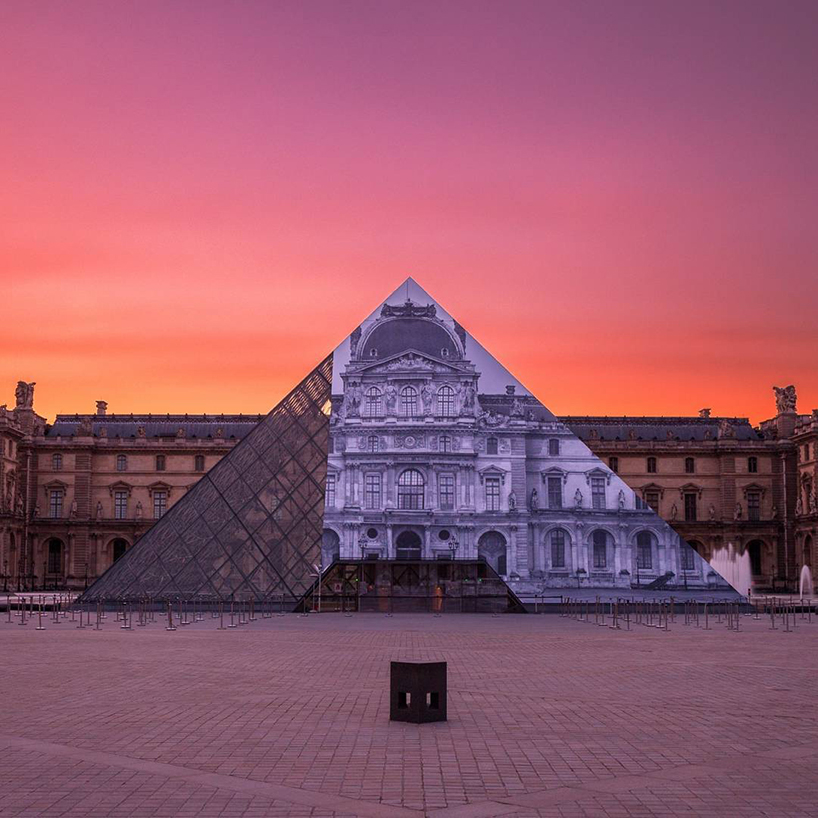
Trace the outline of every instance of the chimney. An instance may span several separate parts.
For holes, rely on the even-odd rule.
[[[506,388],[506,395],[509,396],[514,396],[516,387],[515,385],[507,385]]]
[[[98,416],[102,416],[106,415],[107,411],[107,407],[108,405],[106,401],[102,400],[98,400],[96,403],[96,413]]]

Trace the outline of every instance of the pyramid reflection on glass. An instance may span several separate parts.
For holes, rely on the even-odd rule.
[[[278,599],[283,595],[290,600],[301,596],[313,581],[314,564],[319,560],[327,457],[330,386],[333,360],[329,356],[291,392],[237,446],[194,485],[143,537],[84,593],[83,600],[130,598]]]
[[[346,565],[356,576],[356,600],[335,600],[359,610],[368,609],[364,597],[391,594],[370,561],[388,561],[393,581],[404,565],[455,560],[483,566],[523,599],[546,594],[600,593],[608,597],[681,592],[735,594],[735,590],[629,487],[414,281],[409,278],[362,323],[83,595],[86,600],[123,598],[300,599],[315,586],[315,566]],[[467,583],[442,566],[427,606],[467,596]],[[328,571],[321,593],[337,592]],[[413,585],[402,590],[411,597],[422,592]]]

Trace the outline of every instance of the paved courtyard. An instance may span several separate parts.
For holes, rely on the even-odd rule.
[[[488,816],[818,816],[818,622],[797,621],[795,631],[770,630],[770,620],[742,616],[739,633],[711,620],[711,631],[685,626],[680,616],[667,632],[632,624],[630,632],[543,615],[354,615],[275,616],[221,632],[212,618],[168,633],[160,623],[126,632],[110,616],[101,631],[76,628],[70,617],[39,632],[1,615],[0,632],[3,714],[0,729],[0,816],[350,816],[482,818]],[[388,675],[390,659],[446,660],[449,664],[449,722],[419,726],[388,721]]]

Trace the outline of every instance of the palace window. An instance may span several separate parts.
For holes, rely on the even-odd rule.
[[[194,470],[197,472],[203,472],[205,469],[205,459],[204,455],[196,455],[194,458]]]
[[[166,471],[166,460],[165,455],[157,455],[155,459],[155,465],[156,471]]]
[[[562,529],[556,529],[550,533],[551,561],[551,568],[564,568],[566,564],[565,561],[565,531]]]
[[[455,505],[455,477],[451,474],[441,474],[438,479],[439,498],[441,510],[453,510]]]
[[[647,473],[657,473],[657,458],[652,456],[647,458],[646,463],[646,467]]]
[[[694,551],[693,547],[684,541],[680,541],[680,557],[682,570],[687,571],[693,571],[695,566],[694,555]]]
[[[452,387],[445,385],[438,390],[437,399],[438,415],[446,417],[453,417],[456,413],[456,408],[455,393]]]
[[[49,504],[51,518],[61,518],[62,516],[64,494],[62,489],[54,489],[50,491],[49,497],[50,505]]]
[[[692,457],[686,457],[684,463],[685,474],[686,473],[690,474],[695,472],[695,459]]]
[[[444,453],[450,453],[452,450],[452,437],[449,435],[441,435],[439,438],[439,450]]]
[[[128,495],[128,491],[114,491],[114,515],[115,519],[127,519]]]
[[[63,466],[63,459],[62,454],[58,453],[54,453],[52,456],[52,470],[57,471],[62,470]]]
[[[595,530],[592,535],[593,557],[593,567],[596,569],[603,569],[607,567],[607,544],[608,536],[606,532],[602,530]]]
[[[650,491],[645,493],[645,501],[649,507],[659,514],[660,500],[660,493],[657,491]]]
[[[548,444],[548,452],[549,456],[559,456],[560,452],[560,443],[559,439],[549,439]]]
[[[380,473],[370,473],[365,475],[365,507],[370,510],[376,510],[381,508],[381,495],[382,481]]]
[[[59,574],[62,570],[62,542],[55,538],[48,541],[48,549],[47,572],[50,574]]]
[[[761,503],[761,494],[756,491],[751,491],[746,494],[748,516],[748,520],[751,521],[756,522],[760,520]]]
[[[638,533],[637,538],[637,567],[642,570],[652,570],[652,536],[649,532],[643,531]]]
[[[418,412],[418,394],[416,389],[411,386],[406,386],[400,391],[401,407],[402,416],[412,418],[417,416]]]
[[[336,474],[326,474],[325,501],[325,505],[331,508],[335,506],[336,498]]]
[[[559,476],[551,476],[547,478],[548,506],[549,509],[561,509],[563,506],[563,478]]]
[[[612,455],[609,459],[609,468],[615,473],[619,473],[619,462],[618,457]]]
[[[591,487],[592,509],[601,510],[606,508],[606,502],[605,491],[606,479],[603,477],[591,477]]]
[[[488,437],[486,443],[486,453],[489,455],[496,455],[498,452],[498,439],[495,437]]]
[[[368,417],[380,417],[383,413],[382,392],[376,387],[370,387],[365,394],[364,414]]]
[[[153,514],[155,519],[161,518],[167,510],[167,492],[163,490],[161,491],[153,491]]]
[[[754,456],[750,456],[747,461],[748,471],[750,473],[758,473],[758,458]]]
[[[119,454],[116,458],[116,470],[120,472],[127,471],[128,463],[127,456],[123,454]]]
[[[684,509],[685,521],[697,521],[697,493],[693,492],[686,492],[684,495]]]
[[[379,450],[379,439],[377,435],[370,435],[367,439],[367,451],[371,453],[378,452]]]
[[[398,508],[405,510],[419,510],[424,508],[425,481],[422,474],[417,469],[407,469],[398,477]]]
[[[485,480],[485,499],[487,511],[500,511],[500,487],[501,483],[499,477],[487,477]]]

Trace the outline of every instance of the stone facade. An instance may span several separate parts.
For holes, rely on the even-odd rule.
[[[550,566],[549,531],[564,526],[570,543],[587,543],[591,525],[578,526],[570,509],[578,488],[588,507],[593,466],[561,424],[560,420],[604,462],[605,509],[585,509],[600,526],[628,542],[640,529],[640,508],[619,509],[619,498],[608,482],[611,472],[619,475],[646,505],[651,505],[705,557],[727,543],[749,550],[757,589],[794,587],[802,565],[817,565],[818,513],[814,497],[818,478],[818,414],[799,415],[790,404],[779,405],[776,416],[754,428],[746,419],[711,417],[705,409],[699,417],[572,417],[530,420],[524,397],[506,394],[478,396],[489,414],[481,421],[436,415],[410,422],[360,416],[333,428],[334,450],[329,459],[335,474],[335,502],[327,513],[325,542],[325,559],[343,546],[345,557],[371,553],[396,556],[399,533],[412,530],[419,538],[424,556],[444,555],[455,541],[459,558],[485,556],[508,575],[539,585],[575,582],[575,569],[593,560],[587,548],[581,555],[567,547],[565,568]],[[0,588],[83,587],[106,569],[127,548],[208,469],[260,420],[256,415],[149,415],[109,414],[103,401],[88,415],[58,415],[52,425],[34,411],[34,384],[19,382],[15,408],[0,407]],[[425,490],[437,511],[432,525],[429,510],[397,509],[396,464],[431,458]],[[366,473],[381,473],[383,508],[366,509]],[[455,509],[441,509],[441,475],[451,474],[462,527],[455,525]],[[548,477],[559,476],[563,468],[563,510],[548,511]],[[510,412],[516,400],[519,414],[501,427],[490,427],[492,407]],[[499,512],[486,509],[486,480],[499,482]],[[339,515],[348,490],[351,494],[347,520]],[[561,440],[559,456],[549,454],[549,440]],[[656,570],[663,570],[657,541]],[[628,569],[621,559],[610,571]],[[367,451],[375,435],[379,451]],[[449,377],[438,372],[439,387]]]

